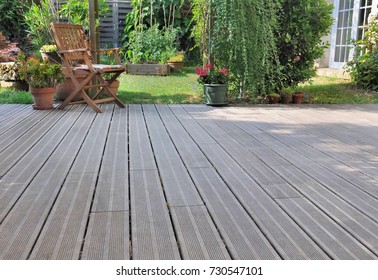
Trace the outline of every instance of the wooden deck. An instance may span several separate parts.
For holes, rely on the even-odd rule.
[[[64,110],[40,111],[32,110],[30,105],[3,105],[0,110],[0,259],[252,259],[378,259],[378,105],[344,106],[265,106],[214,108],[198,105],[128,105],[126,109],[104,104],[105,113],[97,114],[87,107],[78,105]]]

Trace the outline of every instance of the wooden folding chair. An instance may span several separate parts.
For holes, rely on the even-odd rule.
[[[58,108],[62,109],[69,104],[86,103],[97,112],[102,112],[101,108],[98,107],[97,104],[108,102],[115,102],[119,107],[124,108],[124,104],[120,101],[116,95],[108,86],[122,73],[127,69],[121,62],[118,55],[118,49],[102,50],[98,51],[111,51],[114,55],[115,59],[119,65],[94,64],[91,53],[93,52],[90,48],[84,31],[81,25],[61,23],[52,23],[51,25],[54,39],[58,48],[58,52],[62,58],[62,63],[65,68],[66,75],[71,79],[74,86],[73,92],[60,104]],[[103,74],[110,74],[111,78],[107,80],[104,79]],[[82,97],[82,101],[71,102],[76,97]],[[90,94],[87,93],[89,89],[96,89]]]

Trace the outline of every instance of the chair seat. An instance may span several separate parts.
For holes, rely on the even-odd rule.
[[[96,64],[92,64],[93,68],[96,70],[116,70],[123,71],[125,70],[125,66],[123,65],[114,65]],[[76,67],[73,69],[74,71],[79,70],[89,71],[89,69],[87,65],[81,65],[83,66]]]

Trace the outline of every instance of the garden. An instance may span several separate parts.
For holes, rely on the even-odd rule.
[[[213,105],[278,102],[277,97],[283,103],[302,102],[314,104],[361,103],[378,103],[378,84],[377,43],[378,25],[375,19],[366,27],[365,38],[356,43],[354,59],[348,63],[346,71],[350,72],[351,80],[317,77],[315,63],[323,54],[324,49],[329,46],[320,39],[328,34],[333,21],[332,8],[325,0],[280,1],[268,0],[244,1],[216,0],[132,0],[132,9],[123,20],[126,24],[122,34],[122,47],[116,52],[127,71],[119,76],[118,98],[124,103],[205,103]],[[39,80],[51,80],[50,87],[67,82],[57,68],[62,68],[58,57],[52,58],[57,49],[50,31],[50,23],[55,22],[65,22],[82,25],[88,36],[90,26],[89,1],[83,0],[53,1],[49,0],[31,1],[15,1],[5,0],[0,3],[0,11],[3,16],[0,20],[0,103],[34,103],[28,89],[30,85],[30,69],[24,69],[25,61],[30,61],[30,57],[42,65],[32,71],[44,71]],[[111,15],[107,1],[99,0],[98,13],[100,18],[95,23],[97,29],[101,24],[101,20]],[[106,64],[117,64],[112,51],[103,51],[95,58]]]

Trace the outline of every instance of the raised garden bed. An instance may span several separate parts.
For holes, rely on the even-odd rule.
[[[167,64],[127,64],[127,72],[128,74],[137,75],[151,75],[166,76],[170,74],[170,66]]]

